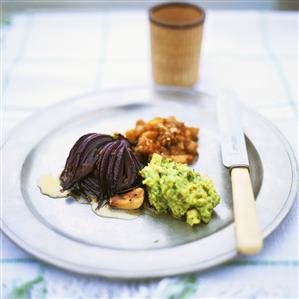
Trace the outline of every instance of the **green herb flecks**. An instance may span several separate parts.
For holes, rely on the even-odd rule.
[[[30,298],[30,294],[32,290],[35,286],[39,284],[44,283],[44,278],[41,276],[39,276],[34,279],[30,281],[24,283],[19,286],[15,287],[11,292],[11,298],[16,299],[25,299]],[[42,291],[44,294],[45,289],[43,284],[43,291]]]

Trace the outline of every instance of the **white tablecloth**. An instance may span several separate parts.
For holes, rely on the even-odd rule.
[[[97,89],[125,86],[143,86],[152,84],[149,55],[149,31],[146,11],[129,9],[85,12],[25,13],[12,16],[10,25],[2,27],[1,37],[2,53],[2,86],[3,136],[7,137],[11,129],[27,117],[38,110],[67,98]],[[191,275],[147,281],[116,281],[74,274],[55,268],[37,260],[22,250],[1,234],[1,263],[2,271],[1,288],[3,298],[25,295],[25,289],[32,298],[216,298],[298,298],[298,207],[296,203],[286,219],[272,235],[266,239],[263,251],[255,257],[240,257],[229,263],[204,272]],[[279,127],[296,151],[297,135],[296,119],[297,115],[296,104],[298,93],[298,55],[297,50],[298,14],[289,12],[227,11],[209,11],[206,20],[200,70],[201,78],[197,88],[210,89],[220,84],[235,90],[245,104],[253,107]]]

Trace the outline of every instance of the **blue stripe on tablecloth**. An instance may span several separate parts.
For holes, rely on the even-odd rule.
[[[6,259],[0,259],[0,264],[10,264],[27,263],[39,263],[39,261],[33,258],[10,258]]]
[[[268,37],[268,29],[267,25],[266,14],[261,14],[260,17],[260,25],[263,41],[264,46],[273,65],[277,75],[286,94],[288,100],[288,104],[292,107],[295,114],[297,113],[296,108],[296,103],[291,94],[289,86],[279,59],[278,57],[272,49]]]
[[[224,265],[229,266],[281,266],[294,267],[298,267],[299,265],[299,260],[251,260],[237,259],[225,263]],[[6,264],[31,263],[37,263],[41,264],[45,266],[45,264],[34,258],[10,258],[6,259],[0,259],[0,264]]]
[[[230,266],[285,266],[298,267],[299,265],[299,260],[244,260],[246,259],[242,260],[243,259],[239,260],[233,260],[226,263],[225,264],[225,265]]]
[[[30,33],[33,26],[33,15],[28,15],[27,18],[24,28],[24,32],[21,40],[19,46],[19,48],[16,55],[13,60],[11,66],[7,69],[6,73],[3,77],[3,81],[2,96],[3,96],[8,88],[10,83],[13,70],[17,64],[21,61],[25,47],[27,46]]]
[[[74,63],[79,64],[94,63],[96,59],[87,57],[81,58],[65,57],[61,58],[57,57],[47,57],[46,61],[42,58],[27,57],[25,61],[22,61],[22,64],[36,64],[36,65],[48,63],[53,64],[63,64]],[[245,54],[238,52],[229,51],[229,52],[222,51],[220,52],[215,51],[207,53],[209,56],[220,57],[221,55],[221,61],[228,59],[235,59],[253,61],[264,61],[267,56],[264,54]],[[136,63],[150,63],[150,57],[147,61],[143,58],[138,57],[134,58],[128,57],[124,58],[116,57],[107,59],[106,55],[107,45],[105,41],[104,50],[105,55],[99,55],[97,60],[99,64],[106,63]],[[280,57],[287,61],[293,61],[297,59],[297,55],[292,53],[287,54],[281,53]],[[107,40],[108,35],[103,34],[101,41]],[[109,30],[109,22],[107,21],[106,25],[106,29]],[[102,43],[100,47],[102,49]]]

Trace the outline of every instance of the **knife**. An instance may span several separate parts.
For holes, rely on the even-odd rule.
[[[235,224],[237,247],[240,253],[248,255],[255,254],[260,251],[263,245],[263,241],[261,231],[259,226],[254,195],[249,172],[249,163],[245,139],[242,127],[241,110],[240,106],[234,94],[227,90],[222,90],[218,93],[217,102],[218,121],[220,134],[222,160],[225,167],[229,168],[230,172],[232,187],[233,209]]]

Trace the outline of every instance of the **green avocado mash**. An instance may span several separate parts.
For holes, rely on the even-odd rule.
[[[216,191],[212,182],[209,178],[202,176],[197,172],[194,171],[186,165],[178,163],[168,159],[163,159],[159,154],[154,154],[149,164],[140,171],[140,173],[144,179],[143,182],[147,187],[149,202],[156,209],[158,213],[164,213],[169,212],[176,218],[186,217],[186,222],[192,226],[201,222],[208,223],[212,216],[213,209],[220,202],[220,197]]]

